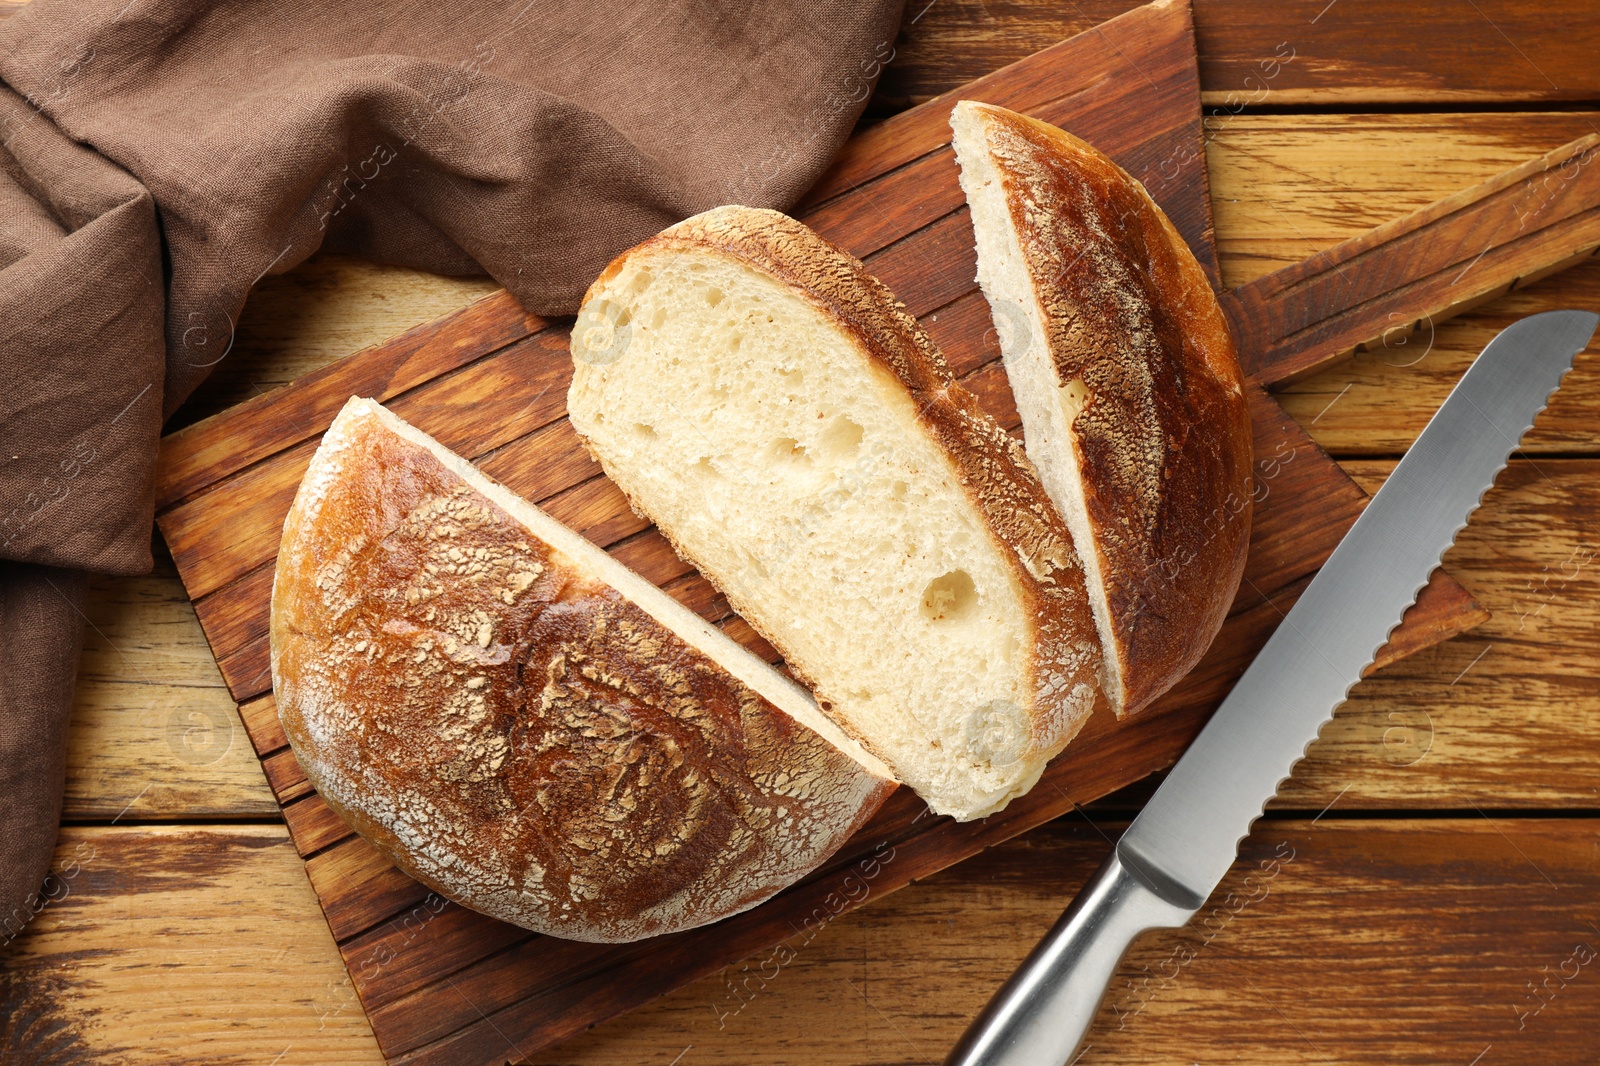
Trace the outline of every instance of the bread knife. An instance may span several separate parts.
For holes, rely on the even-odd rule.
[[[1527,316],[1500,332],[1475,360],[1184,755],[1062,917],[992,999],[946,1060],[946,1066],[1063,1066],[1079,1048],[1123,955],[1137,936],[1149,929],[1181,927],[1199,910],[1236,858],[1239,843],[1398,623],[1599,324],[1600,315],[1567,309]]]

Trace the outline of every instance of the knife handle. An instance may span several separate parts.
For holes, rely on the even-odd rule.
[[[1148,929],[1182,927],[1196,910],[1171,904],[1135,876],[1113,852],[1041,942],[991,1000],[945,1060],[945,1066],[1062,1066],[1075,1054],[1097,1012],[1115,970],[1134,939]]]

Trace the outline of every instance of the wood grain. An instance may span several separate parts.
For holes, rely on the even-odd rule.
[[[1600,1010],[1600,983],[1591,964],[1547,999],[1544,1010],[1520,1023],[1517,1012],[1532,1002],[1525,984],[1561,967],[1578,943],[1600,951],[1600,935],[1588,924],[1600,874],[1593,861],[1600,828],[1593,820],[1346,821],[1334,813],[1319,820],[1260,822],[1206,912],[1190,930],[1147,935],[1123,963],[1080,1063],[1401,1063],[1466,1065],[1490,1047],[1481,1063],[1587,1064],[1593,1060],[1592,1021]],[[530,1060],[540,1066],[637,1063],[773,1062],[907,1064],[936,1062],[995,986],[1005,978],[1103,857],[1119,826],[1060,820],[838,921],[811,939],[795,937],[782,952],[762,954]]]
[[[1384,0],[1195,0],[1203,100],[1209,106],[1448,105],[1465,101],[1508,102],[1600,100],[1600,77],[1592,61],[1600,36],[1587,0],[1558,0],[1533,6],[1509,0],[1412,0],[1401,12]],[[899,112],[1083,31],[1137,6],[1137,0],[911,0],[907,5],[895,52],[867,109],[868,120]],[[25,6],[24,0],[0,0],[0,19]],[[1270,64],[1288,45],[1294,52],[1290,63]]]
[[[46,902],[4,958],[0,974],[0,1062],[10,1066],[68,1066],[200,1063],[242,1066],[376,1063],[382,1061],[325,925],[316,919],[315,899],[282,826],[173,826],[128,828],[68,827],[61,835]]]
[[[1589,133],[1540,157],[1290,266],[1233,289],[1223,301],[1237,336],[1251,337],[1251,346],[1241,357],[1249,373],[1272,384],[1291,381],[1357,350],[1392,347],[1392,336],[1409,334],[1600,253],[1600,169],[1592,166],[1600,154],[1600,133]]]
[[[1211,175],[1225,283],[1234,288],[1296,263],[1522,164],[1591,132],[1600,124],[1592,110],[1569,112],[1366,114],[1343,113],[1210,115],[1206,120],[1208,169]]]
[[[1533,1016],[1526,984],[1560,969],[1577,943],[1600,948],[1583,905],[1596,899],[1600,822],[1590,819],[1347,820],[1335,811],[1321,819],[1260,822],[1215,900],[1210,926],[1143,939],[1122,966],[1084,1062],[1189,1064],[1207,1048],[1226,1048],[1225,1061],[1252,1064],[1351,1062],[1464,1063],[1492,1044],[1485,1062],[1587,1063],[1592,1061],[1592,1020],[1600,1009],[1600,982],[1586,965]],[[81,1066],[104,1063],[376,1065],[381,1062],[283,832],[274,827],[69,828],[56,854],[61,886],[0,968],[0,1061],[9,1066]],[[1104,855],[1121,824],[1071,817],[1050,824],[821,926],[529,1060],[542,1066],[629,1063],[815,1063],[819,1065],[932,1063]],[[381,974],[403,971],[420,942],[441,932],[451,912],[424,907],[408,921],[400,951],[366,960]],[[507,1040],[504,1059],[520,1059]]]
[[[1595,535],[1594,516],[1600,513],[1600,460],[1542,458],[1512,462],[1447,557],[1447,564],[1493,616],[1472,633],[1395,664],[1359,685],[1275,801],[1277,806],[1317,809],[1339,796],[1339,807],[1393,808],[1428,806],[1482,808],[1596,807],[1600,800],[1600,682],[1593,665],[1600,660],[1600,538]],[[1363,487],[1374,492],[1394,464],[1386,460],[1347,464]]]
[[[1593,114],[1239,116],[1221,129],[1208,148],[1224,277],[1232,284],[1245,284],[1448,194],[1460,190],[1592,130]],[[1492,306],[1450,321],[1426,320],[1418,331],[1397,315],[1378,344],[1329,369],[1277,391],[1276,396],[1324,447],[1338,455],[1399,454],[1411,441],[1457,379],[1496,331],[1523,315],[1556,308],[1600,306],[1600,264],[1586,263],[1496,300]],[[1592,356],[1584,355],[1524,449],[1551,453],[1595,450],[1597,441],[1592,411],[1600,399],[1600,381]]]
[[[192,606],[180,594],[176,571],[165,552],[158,552],[155,572],[144,577],[92,579],[85,642],[75,691],[64,804],[67,820],[159,820],[179,818],[259,818],[276,814],[277,806],[266,789],[258,760],[208,648],[201,639]]]
[[[1204,102],[1210,107],[1338,105],[1431,105],[1437,107],[1467,101],[1522,102],[1600,100],[1600,75],[1591,59],[1600,44],[1600,29],[1586,0],[1565,0],[1535,5],[1506,0],[1413,0],[1400,9],[1382,0],[1194,0]],[[895,58],[885,71],[868,114],[883,114],[923,101],[1136,6],[1136,0],[914,0],[908,4]]]
[[[158,477],[155,502],[159,508],[175,502],[200,485],[209,484],[282,449],[307,440],[331,420],[332,393],[340,390],[386,399],[452,371],[500,348],[538,333],[546,323],[522,311],[502,289],[451,314],[428,320],[382,344],[382,353],[345,363],[337,377],[309,375],[287,386],[285,395],[269,394],[266,389],[230,410],[226,423],[213,417],[183,426],[178,435],[186,443],[181,452],[164,456]],[[441,321],[449,321],[450,343],[439,343]],[[247,432],[250,446],[242,446],[238,434]]]
[[[351,353],[390,340],[414,326],[447,315],[500,290],[489,277],[444,277],[338,255],[321,255],[288,273],[262,278],[251,291],[225,361],[229,373],[208,378],[188,401],[174,424],[187,424],[297,380],[326,362],[323,352]]]

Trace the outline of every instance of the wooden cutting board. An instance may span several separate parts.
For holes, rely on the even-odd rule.
[[[933,815],[903,789],[825,868],[763,906],[712,927],[631,945],[593,946],[539,936],[446,903],[397,871],[331,813],[305,780],[279,726],[270,690],[267,633],[270,588],[281,523],[320,435],[350,394],[376,397],[769,658],[775,655],[627,504],[581,448],[563,413],[570,366],[566,324],[526,315],[503,293],[165,438],[158,482],[158,519],[385,1055],[394,1063],[472,1065],[518,1060],[659,994],[769,948],[777,961],[841,913],[1171,764],[1360,511],[1365,497],[1264,391],[1386,331],[1398,306],[1417,318],[1469,303],[1578,252],[1573,242],[1600,238],[1547,224],[1568,217],[1564,207],[1481,251],[1458,240],[1447,255],[1433,231],[1471,225],[1521,176],[1337,249],[1225,297],[1251,375],[1259,501],[1246,579],[1227,623],[1206,660],[1151,711],[1126,724],[1098,715],[1034,790],[988,821],[959,825]],[[972,237],[948,142],[947,113],[957,97],[1006,105],[1062,125],[1102,147],[1150,188],[1216,281],[1192,24],[1186,3],[1168,0],[1133,11],[857,136],[797,214],[867,263],[923,322],[964,382],[1009,428],[1017,426],[986,305],[976,288]],[[1387,663],[1471,627],[1486,616],[1451,578],[1437,573],[1379,659]],[[1471,283],[1439,281],[1477,254]]]

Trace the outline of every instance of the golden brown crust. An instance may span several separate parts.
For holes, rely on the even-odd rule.
[[[1140,183],[1095,148],[1055,127],[995,106],[981,105],[989,156],[1001,176],[1009,211],[1044,322],[1050,351],[1060,382],[1082,381],[1091,398],[1073,423],[1090,523],[1095,530],[1115,638],[1124,686],[1124,713],[1143,708],[1189,671],[1206,651],[1228,611],[1243,572],[1251,518],[1251,423],[1237,355],[1216,295],[1190,249]]]
[[[1036,704],[1032,709],[1035,748],[1026,757],[1041,760],[1060,752],[1086,721],[1097,686],[1100,650],[1079,564],[1068,529],[1055,510],[1022,446],[982,409],[976,398],[955,380],[939,350],[891,291],[858,260],[796,220],[773,210],[726,205],[690,218],[618,257],[591,287],[585,301],[599,295],[630,258],[662,251],[711,250],[778,279],[859,340],[862,350],[906,389],[917,407],[919,421],[950,457],[974,506],[989,526],[1015,574],[1037,636],[1029,653]],[[781,632],[762,634],[788,657]],[[805,678],[803,665],[790,660],[790,667]],[[870,750],[871,737],[856,736]]]
[[[504,920],[567,938],[615,942],[692,927],[750,907],[814,868],[876,809],[891,787],[753,691],[577,561],[552,547],[423,447],[402,437],[353,402],[319,448],[286,523],[272,602],[273,671],[280,717],[307,775],[332,807],[406,872],[450,898]]]

